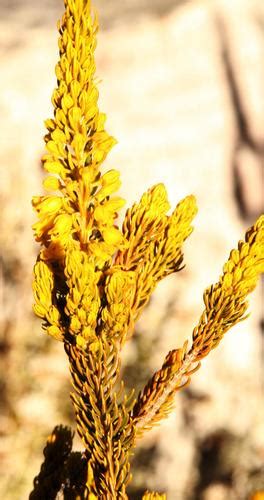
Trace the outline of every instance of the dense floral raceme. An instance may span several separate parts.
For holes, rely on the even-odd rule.
[[[247,308],[247,295],[254,290],[257,284],[260,274],[264,272],[264,216],[261,216],[245,235],[245,241],[238,242],[238,248],[231,251],[230,256],[223,269],[223,273],[217,283],[207,288],[204,293],[204,303],[205,307],[198,324],[194,329],[192,346],[188,350],[188,342],[184,343],[183,347],[169,352],[160,370],[156,372],[139,395],[133,410],[133,416],[139,437],[146,430],[151,428],[169,413],[174,405],[175,393],[190,382],[190,377],[200,366],[200,360],[209,354],[209,352],[217,346],[227,331],[238,322],[244,319]]]
[[[204,294],[204,311],[194,330],[190,349],[187,340],[183,346],[168,353],[161,367],[151,378],[135,400],[132,392],[128,396],[122,384],[118,389],[121,347],[133,332],[134,323],[160,280],[183,268],[183,244],[193,230],[192,222],[197,210],[194,195],[186,196],[171,212],[164,184],[157,184],[145,192],[139,201],[127,210],[121,229],[116,224],[119,211],[126,202],[116,194],[120,186],[120,173],[113,169],[103,173],[100,166],[116,141],[105,131],[105,115],[98,110],[98,92],[96,83],[94,53],[96,45],[97,20],[91,13],[90,0],[64,0],[65,12],[59,27],[59,61],[56,67],[57,85],[52,97],[54,116],[46,121],[46,153],[43,157],[43,167],[47,174],[43,183],[47,194],[33,198],[33,205],[38,217],[34,227],[35,238],[41,247],[34,270],[34,311],[42,319],[45,331],[54,338],[63,342],[68,357],[74,392],[72,398],[76,416],[77,430],[86,448],[79,465],[85,463],[85,480],[79,486],[86,492],[84,496],[72,496],[68,498],[109,499],[127,499],[126,488],[130,478],[130,453],[136,439],[166,416],[173,406],[175,393],[189,382],[191,374],[198,369],[201,361],[220,341],[229,328],[246,317],[247,295],[254,290],[263,267],[264,241],[264,215],[247,232],[245,237],[231,253],[218,283],[207,288]],[[57,429],[51,440],[57,450],[69,458],[69,464],[61,467],[61,478],[71,463],[70,441],[63,452],[59,440],[65,433]],[[143,500],[165,499],[165,495],[146,491]]]
[[[264,272],[264,216],[261,216],[256,222],[247,232],[245,236],[245,241],[238,242],[238,248],[231,251],[229,258],[224,266],[223,271],[218,283],[207,288],[204,293],[204,300],[205,308],[197,327],[193,330],[193,344],[192,349],[196,356],[196,359],[200,359],[207,355],[210,350],[218,345],[224,334],[234,325],[245,318],[245,314],[248,306],[247,297],[256,287],[260,274]]]
[[[46,121],[48,132],[45,137],[47,152],[43,158],[44,169],[51,174],[44,179],[45,190],[55,193],[33,198],[33,205],[40,219],[34,226],[36,239],[44,245],[40,258],[50,263],[63,260],[68,250],[83,250],[91,256],[98,267],[102,267],[110,261],[115,251],[124,246],[124,238],[114,224],[117,212],[124,205],[124,200],[119,197],[112,196],[120,186],[119,173],[115,170],[108,171],[103,176],[100,172],[100,166],[115,141],[105,130],[105,115],[99,112],[97,101],[98,93],[94,79],[95,68],[94,55],[96,40],[97,22],[91,18],[89,2],[79,0],[66,2],[66,11],[59,27],[60,35],[59,43],[60,59],[56,67],[58,86],[53,93],[54,117]]]

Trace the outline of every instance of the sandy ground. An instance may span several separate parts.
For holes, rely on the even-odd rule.
[[[99,0],[96,4],[102,24],[97,51],[97,72],[102,81],[100,85],[100,103],[108,118],[108,129],[119,141],[107,160],[106,166],[120,169],[123,185],[121,192],[130,206],[152,184],[163,182],[167,187],[172,206],[190,192],[196,195],[199,207],[194,232],[185,246],[185,270],[161,283],[137,326],[135,338],[126,349],[124,364],[127,383],[141,387],[155,368],[159,367],[168,350],[178,346],[189,337],[202,309],[202,294],[205,287],[217,280],[229,252],[262,210],[264,131],[264,3],[260,0],[246,0],[195,2],[133,0],[110,2]],[[0,189],[1,297],[2,303],[0,349],[1,377],[0,455],[1,461],[0,497],[6,500],[26,499],[41,462],[41,452],[47,435],[57,423],[74,423],[68,395],[69,385],[66,361],[60,345],[42,335],[40,325],[31,312],[31,289],[32,269],[37,252],[30,227],[34,219],[30,204],[31,195],[41,193],[40,159],[43,149],[44,119],[51,114],[50,96],[55,83],[53,70],[57,57],[57,35],[55,26],[62,9],[62,2],[49,1],[41,2],[0,0],[0,46],[1,68],[0,91]],[[135,457],[133,488],[129,497],[136,500],[146,488],[167,492],[168,500],[248,500],[253,492],[264,487],[263,373],[261,369],[263,346],[260,328],[261,292],[259,287],[250,299],[250,318],[227,335],[221,346],[204,361],[202,368],[194,377],[190,388],[177,396],[176,410],[161,427],[149,433]]]

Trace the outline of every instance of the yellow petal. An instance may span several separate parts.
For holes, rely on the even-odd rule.
[[[58,178],[53,176],[49,176],[45,178],[43,182],[43,186],[46,190],[51,191],[55,191],[60,189],[61,184]]]
[[[63,202],[62,198],[57,196],[43,196],[39,197],[36,196],[32,198],[32,203],[36,211],[40,213],[40,214],[53,213],[59,211],[62,206],[62,202]]]
[[[115,246],[122,242],[122,235],[118,228],[112,227],[111,227],[102,231],[103,238],[105,242],[109,245],[113,245]]]
[[[62,332],[58,326],[52,325],[47,328],[47,333],[53,337],[58,340],[62,340],[63,339],[63,335]]]
[[[57,174],[61,174],[62,171],[64,167],[63,166],[59,161],[44,161],[43,164],[44,169],[48,172],[51,173]]]
[[[61,234],[62,233],[68,233],[71,231],[72,225],[72,218],[70,215],[66,214],[60,214],[60,215],[56,217],[54,227],[54,232]]]

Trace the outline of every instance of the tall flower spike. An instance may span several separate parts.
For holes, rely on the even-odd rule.
[[[54,117],[45,122],[48,132],[45,137],[47,152],[43,158],[44,169],[51,174],[44,181],[44,189],[58,193],[33,198],[33,205],[39,216],[39,221],[34,226],[36,240],[45,245],[40,258],[53,262],[64,259],[66,249],[85,250],[99,268],[110,262],[115,251],[124,245],[124,239],[114,223],[118,211],[125,203],[120,197],[110,197],[120,186],[119,173],[113,169],[102,176],[98,168],[116,141],[104,130],[105,115],[99,112],[97,101],[98,95],[94,75],[95,71],[94,52],[96,45],[97,20],[90,15],[90,0],[65,0],[65,13],[59,26],[60,36],[59,43],[60,59],[56,67],[58,85],[53,94]]]

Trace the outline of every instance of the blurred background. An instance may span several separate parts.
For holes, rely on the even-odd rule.
[[[123,184],[121,195],[127,198],[128,206],[153,184],[164,181],[173,208],[182,197],[192,193],[196,195],[199,209],[194,232],[185,245],[185,270],[160,284],[136,327],[135,335],[124,351],[124,377],[128,386],[134,386],[139,390],[160,365],[169,349],[181,346],[185,339],[189,338],[202,310],[202,293],[206,287],[217,280],[230,251],[262,210],[264,132],[264,0],[213,0],[209,1],[145,0],[98,0],[93,2],[98,10],[101,27],[96,54],[97,74],[100,79],[100,108],[108,115],[107,130],[119,140],[106,162],[106,167],[120,169]],[[58,423],[75,425],[69,397],[70,385],[66,359],[61,345],[43,334],[40,323],[32,313],[32,269],[39,248],[33,241],[31,226],[35,219],[30,202],[32,196],[42,193],[40,159],[43,152],[44,119],[52,115],[50,97],[55,84],[54,67],[58,57],[56,23],[63,11],[62,0],[0,0],[0,244],[1,248],[0,387],[0,498],[7,500],[27,499],[43,459],[42,450],[48,435]],[[230,331],[220,346],[203,363],[188,389],[176,395],[176,409],[167,420],[143,439],[133,459],[133,480],[129,498],[137,500],[147,488],[167,493],[169,500],[253,500],[255,491],[264,490],[263,341],[261,330],[261,286],[250,297],[250,318]],[[76,436],[76,450],[82,446]]]

